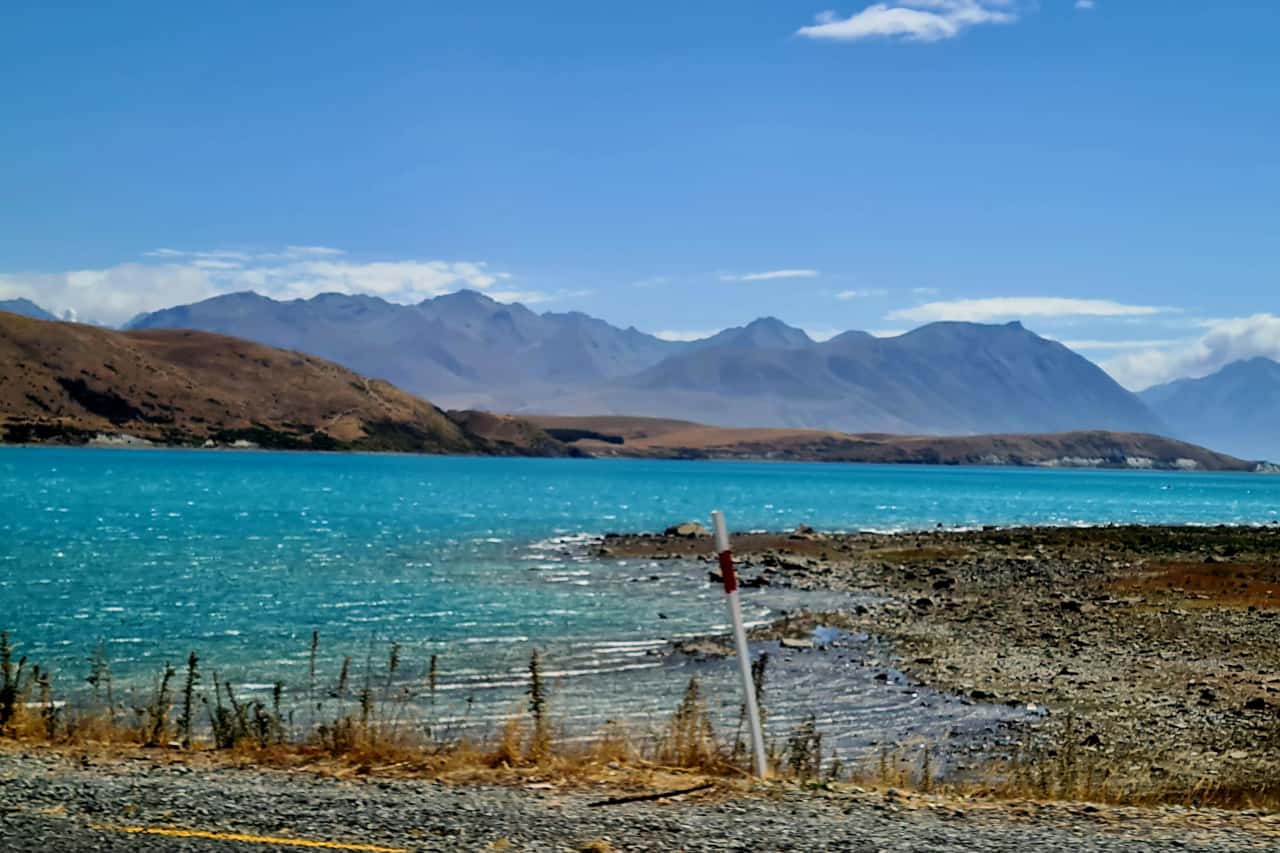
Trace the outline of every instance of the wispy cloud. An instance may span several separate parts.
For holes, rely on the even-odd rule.
[[[649,288],[662,286],[668,284],[671,280],[666,276],[654,276],[634,281],[630,284],[634,287],[641,288]]]
[[[802,330],[813,340],[819,342],[825,342],[841,334],[843,330],[828,326],[820,326],[818,327],[804,327]]]
[[[740,281],[747,282],[802,278],[813,278],[819,276],[820,272],[814,269],[780,269],[768,271],[744,274],[721,274],[720,278],[724,281]]]
[[[535,305],[555,301],[557,297],[553,294],[544,291],[528,290],[502,290],[500,291],[489,291],[486,295],[499,302],[508,303],[520,303],[526,305]]]
[[[686,342],[705,339],[713,336],[719,333],[720,329],[711,329],[709,330],[663,330],[652,333],[654,336],[663,340],[677,342]]]
[[[507,290],[487,291],[486,295],[499,302],[508,303],[520,303],[524,305],[535,305],[558,302],[571,298],[579,298],[593,295],[595,291],[589,289],[575,290],[556,290],[552,291],[511,289]]]
[[[1075,340],[1060,340],[1059,342],[1071,349],[1079,351],[1114,351],[1148,349],[1166,347],[1184,343],[1185,339],[1114,340],[1097,339],[1079,339]]]
[[[867,298],[882,297],[888,295],[888,291],[883,289],[865,289],[861,290],[846,290],[835,293],[835,298],[844,301]]]
[[[891,312],[887,318],[921,322],[948,321],[989,322],[994,320],[1030,317],[1108,317],[1147,316],[1168,312],[1175,309],[1163,307],[1125,304],[1107,300],[1066,298],[1062,297],[996,297],[932,302]]]
[[[1124,386],[1136,390],[1182,378],[1199,378],[1215,372],[1231,362],[1261,356],[1280,361],[1280,317],[1264,313],[1248,317],[1206,321],[1203,325],[1208,331],[1198,339],[1163,349],[1157,348],[1121,355],[1101,363],[1102,367]]]
[[[971,26],[1014,23],[1018,17],[1013,0],[896,0],[896,2],[878,2],[844,18],[829,10],[817,15],[815,24],[799,28],[796,35],[809,39],[844,41],[856,41],[879,38],[915,42],[935,42],[956,37]]]
[[[1095,0],[1076,0],[1074,7],[1078,10],[1091,10],[1095,8],[1096,4]]]
[[[465,287],[486,289],[510,276],[492,270],[483,262],[428,260],[353,261],[342,250],[318,246],[289,246],[279,250],[252,252],[236,250],[188,251],[166,248],[146,252],[141,261],[131,261],[104,268],[37,273],[0,273],[0,298],[26,297],[61,316],[117,326],[139,313],[202,300],[230,292],[251,290],[279,299],[307,298],[325,292],[375,295],[395,302],[410,303]]]

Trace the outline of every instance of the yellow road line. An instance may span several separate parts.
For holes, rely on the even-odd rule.
[[[200,830],[172,829],[137,826],[92,825],[91,829],[133,834],[229,841],[245,843],[347,851],[360,851],[360,853],[409,853],[408,849],[367,844],[351,843],[253,835],[249,834],[213,832]]]

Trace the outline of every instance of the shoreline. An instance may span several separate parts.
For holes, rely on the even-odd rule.
[[[886,645],[874,664],[889,674],[882,684],[851,686],[834,667],[824,687],[888,692],[917,683],[959,695],[975,706],[1034,705],[1048,713],[1017,725],[1017,746],[988,743],[973,751],[947,732],[927,744],[903,738],[885,766],[844,780],[789,778],[761,782],[609,754],[579,766],[517,757],[460,766],[431,765],[442,753],[408,751],[337,756],[321,751],[185,750],[77,742],[0,741],[0,793],[23,805],[2,817],[30,835],[82,840],[85,851],[106,843],[112,827],[145,827],[160,832],[231,828],[281,835],[258,815],[287,813],[294,837],[377,840],[399,849],[476,849],[508,838],[544,844],[580,840],[608,836],[626,849],[699,849],[687,833],[733,834],[748,811],[765,824],[740,842],[803,850],[816,832],[847,847],[882,837],[889,847],[909,839],[936,849],[1073,849],[1085,837],[1156,849],[1270,849],[1280,834],[1280,528],[1125,525],[835,534],[802,528],[789,532],[733,534],[743,580],[765,577],[771,586],[875,594],[836,616],[795,612],[751,633],[780,655],[820,655],[813,628],[834,622]],[[581,543],[608,559],[684,560],[714,567],[710,537],[614,533]],[[406,803],[456,834],[457,848],[404,835],[396,822]],[[359,839],[332,815],[335,801],[378,809],[379,823]],[[921,751],[959,748],[972,764],[931,782]],[[596,808],[616,795],[648,797],[644,802]],[[485,815],[527,814],[528,828]]]
[[[443,453],[386,450],[326,449],[221,446],[213,447],[158,443],[145,440],[139,443],[85,442],[0,442],[0,449],[54,449],[132,451],[186,451],[224,453],[263,453],[311,456],[355,456],[478,459],[564,459],[584,461],[746,464],[808,465],[931,470],[988,470],[994,472],[1025,471],[1098,472],[1122,472],[1156,475],[1280,475],[1280,464],[1257,460],[1250,469],[1111,465],[1065,465],[1031,462],[990,463],[902,461],[874,461],[810,458],[779,458],[765,454],[757,455],[732,454],[687,456],[597,455],[587,452],[568,454],[564,456]]]
[[[830,534],[804,529],[794,533],[734,534],[733,545],[745,585],[761,582],[807,589],[879,593],[885,599],[842,615],[841,627],[879,637],[893,649],[892,665],[917,682],[979,702],[1033,705],[1050,709],[1046,719],[1027,727],[1027,749],[1050,759],[1070,754],[1116,789],[1236,790],[1271,797],[1280,795],[1280,591],[1280,526],[1171,526],[1017,527],[962,531]],[[656,534],[612,535],[600,540],[601,557],[711,560],[709,538]],[[756,636],[810,637],[814,621],[799,619]]]

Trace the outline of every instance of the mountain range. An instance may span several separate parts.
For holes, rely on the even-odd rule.
[[[370,379],[314,356],[208,332],[169,329],[121,332],[80,324],[39,320],[0,311],[0,443],[81,444],[118,447],[177,446],[541,456],[623,456],[649,458],[783,459],[817,461],[1094,467],[1251,471],[1256,465],[1195,446],[1150,435],[1097,431],[1052,434],[949,437],[858,435],[816,430],[727,428],[651,418],[527,418],[476,411],[444,411],[381,380]]]
[[[1095,429],[1164,434],[1252,458],[1280,459],[1280,437],[1272,426],[1280,406],[1280,365],[1265,359],[1236,363],[1205,379],[1184,380],[1135,394],[1121,387],[1096,365],[1062,345],[1033,334],[1018,324],[933,323],[899,336],[882,338],[854,330],[821,342],[775,318],[763,318],[698,341],[669,341],[579,313],[540,313],[465,290],[406,306],[367,296],[325,294],[304,300],[278,301],[250,292],[232,294],[136,317],[127,329],[188,328],[236,336],[329,359],[360,373],[378,377],[448,408],[578,416],[613,415],[675,418],[728,427],[778,427],[909,434],[1037,433]],[[27,302],[21,313],[41,310]]]
[[[412,392],[461,404],[496,390],[534,385],[541,388],[580,387],[608,381],[646,368],[681,347],[632,329],[622,330],[581,313],[538,314],[518,304],[502,304],[476,292],[466,290],[411,305],[390,303],[374,297],[323,294],[307,300],[277,301],[252,293],[235,293],[138,317],[128,323],[127,329],[186,328],[234,335],[280,347],[321,355],[363,373],[386,379]]]
[[[183,330],[120,332],[87,325],[44,321],[0,312],[0,441],[19,442],[156,444],[181,446],[234,445],[303,450],[352,450],[495,455],[576,455],[531,422],[483,413],[448,413],[383,381],[370,380],[336,364],[315,357],[216,334]]]
[[[54,315],[27,299],[21,298],[9,300],[0,300],[0,311],[19,315],[34,319],[50,321],[57,319]]]
[[[446,406],[526,413],[638,415],[681,418],[723,426],[772,426],[908,433],[1046,432],[1083,428],[1161,433],[1163,425],[1143,403],[1090,362],[1060,344],[1036,336],[1018,324],[935,323],[891,339],[852,331],[822,342],[771,317],[696,342],[673,342],[577,313],[536,313],[521,305],[500,303],[474,291],[462,291],[411,305],[396,305],[373,297],[330,294],[283,303],[250,292],[230,295],[135,318],[130,329],[189,328],[235,335],[328,358],[360,372],[385,379]]]
[[[1280,461],[1280,363],[1267,358],[1259,357],[1232,363],[1204,378],[1179,380],[1147,389],[1139,394],[1140,398],[1171,427],[1173,434],[1182,439],[1223,449],[1243,457]]]

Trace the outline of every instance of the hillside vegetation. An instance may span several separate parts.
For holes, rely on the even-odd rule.
[[[0,437],[11,443],[50,441],[82,443],[101,435],[126,435],[157,443],[186,446],[246,442],[273,449],[295,449],[553,455],[569,452],[531,423],[475,432],[429,403],[382,381],[365,378],[330,361],[215,334],[180,330],[117,332],[91,326],[43,321],[0,312]]]
[[[793,461],[967,465],[992,465],[1234,471],[1254,471],[1258,465],[1183,442],[1148,434],[1099,431],[1079,431],[1059,433],[956,436],[909,436],[882,434],[849,434],[820,430],[724,428],[677,420],[605,416],[597,417],[530,416],[550,434],[594,456],[661,458],[761,459]]]

